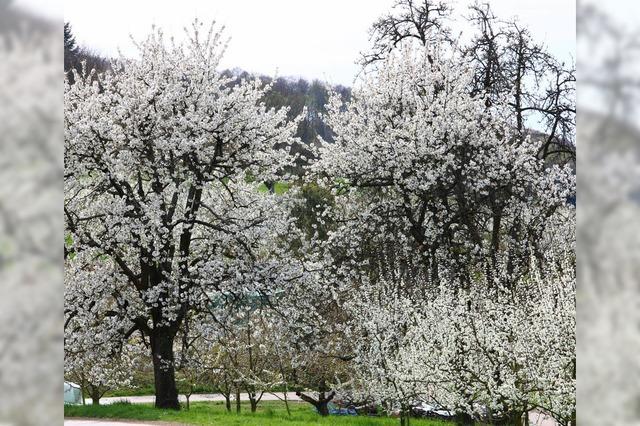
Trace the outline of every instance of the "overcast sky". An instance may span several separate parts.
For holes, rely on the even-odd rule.
[[[85,0],[64,0],[64,20],[71,23],[78,42],[104,55],[115,55],[119,47],[126,54],[132,54],[134,50],[129,35],[141,40],[155,24],[163,28],[166,34],[182,37],[184,27],[196,17],[205,22],[215,19],[219,23],[225,25],[231,41],[222,66],[240,68],[269,75],[300,76],[350,85],[358,69],[354,62],[360,52],[369,46],[367,30],[376,18],[390,9],[394,0],[182,0],[178,1],[140,0],[111,0],[104,2]],[[554,54],[568,60],[575,56],[575,0],[489,0],[497,16],[505,18],[516,17],[529,27],[538,40],[544,42]],[[59,0],[15,0],[53,16],[59,13]],[[469,1],[460,0],[451,2],[466,15],[465,9]]]

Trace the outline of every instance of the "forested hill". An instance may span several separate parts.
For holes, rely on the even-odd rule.
[[[272,90],[268,92],[265,101],[267,106],[279,109],[283,107],[289,107],[288,119],[293,119],[304,112],[304,118],[299,124],[297,135],[303,142],[302,146],[294,147],[293,152],[301,152],[303,157],[307,157],[311,154],[304,146],[316,143],[319,137],[325,140],[332,140],[331,130],[322,119],[322,114],[326,113],[325,106],[329,99],[329,89],[339,94],[345,102],[351,97],[351,89],[342,85],[330,86],[318,80],[309,81],[303,78],[279,77],[274,81],[273,77],[259,76],[263,82],[272,84]],[[251,75],[245,71],[237,69],[223,71],[224,74],[240,78],[249,78]]]

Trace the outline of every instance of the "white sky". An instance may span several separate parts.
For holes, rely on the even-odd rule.
[[[358,70],[355,60],[369,46],[367,30],[376,18],[390,9],[394,0],[179,0],[110,0],[106,2],[89,0],[14,0],[49,16],[60,17],[71,23],[78,42],[105,55],[115,55],[119,47],[125,55],[135,53],[129,35],[140,40],[149,32],[153,24],[162,27],[165,33],[181,37],[185,26],[189,25],[196,16],[205,23],[214,19],[225,26],[231,41],[223,63],[224,67],[236,67],[269,75],[296,76],[350,85]],[[504,18],[516,17],[529,28],[538,40],[545,43],[554,54],[570,61],[575,55],[575,0],[488,0],[497,16]],[[466,15],[465,7],[470,1],[459,0],[452,2]]]

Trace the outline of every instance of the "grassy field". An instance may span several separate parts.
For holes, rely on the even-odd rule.
[[[288,191],[289,187],[289,183],[279,182],[275,182],[274,187],[274,193],[278,195],[280,195]],[[267,186],[263,183],[259,185],[258,190],[261,192],[267,192],[268,190]]]
[[[284,404],[278,401],[268,401],[260,404],[256,413],[250,413],[248,404],[243,404],[241,414],[227,413],[223,403],[213,402],[204,402],[192,403],[189,410],[184,409],[180,411],[160,410],[145,404],[117,403],[109,405],[95,406],[64,406],[65,417],[102,418],[173,422],[188,425],[239,426],[275,426],[279,425],[296,426],[321,425],[332,426],[396,426],[400,424],[400,419],[385,417],[345,416],[332,416],[323,418],[314,412],[312,407],[308,404],[302,403],[290,403],[292,417],[288,417]],[[452,423],[442,421],[421,419],[415,419],[410,423],[414,426],[451,426]]]
[[[155,388],[151,385],[146,385],[133,388],[124,388],[107,391],[104,395],[104,397],[119,397],[134,396],[155,395]],[[210,389],[202,390],[198,389],[195,393],[212,393]],[[91,396],[87,393],[85,396],[88,398]]]

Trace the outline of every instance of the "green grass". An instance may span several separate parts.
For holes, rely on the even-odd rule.
[[[178,411],[156,409],[152,406],[147,404],[116,403],[111,405],[93,406],[74,406],[66,405],[64,409],[65,417],[103,418],[154,421],[174,422],[189,425],[238,426],[275,426],[279,425],[296,426],[321,425],[330,426],[397,426],[401,423],[398,418],[355,416],[330,416],[324,418],[315,413],[310,405],[305,403],[290,403],[292,415],[288,417],[283,403],[278,401],[268,401],[260,403],[257,413],[250,413],[248,404],[243,403],[241,414],[227,413],[224,404],[220,402],[202,402],[192,403],[190,410],[183,409]],[[451,426],[452,423],[442,421],[421,419],[412,419],[412,426]]]
[[[133,388],[123,388],[111,390],[105,392],[104,397],[117,397],[136,396],[155,395],[155,388],[151,385],[145,385]],[[85,397],[91,397],[88,393]],[[211,393],[207,391],[201,393]]]
[[[113,389],[105,392],[104,397],[116,397],[139,396],[155,395],[155,388],[153,384],[144,384],[131,388],[123,388]],[[193,388],[192,393],[197,394],[205,394],[218,393],[217,389],[209,386],[199,385]],[[85,396],[89,398],[91,397],[88,393]]]
[[[288,183],[282,182],[275,182],[274,186],[274,190],[275,194],[280,195],[288,191],[290,185]],[[267,192],[267,186],[263,183],[258,186],[258,190],[261,192]]]

